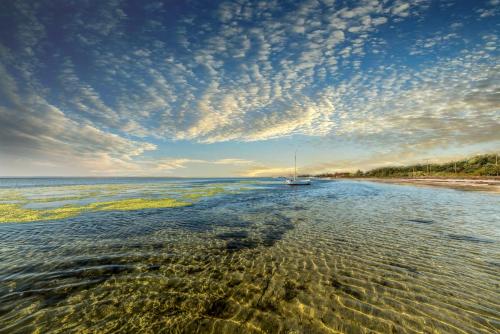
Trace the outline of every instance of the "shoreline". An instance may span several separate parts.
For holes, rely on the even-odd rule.
[[[474,178],[345,178],[347,179],[361,181],[367,181],[392,184],[409,185],[429,187],[442,187],[465,191],[479,191],[500,194],[500,179]]]

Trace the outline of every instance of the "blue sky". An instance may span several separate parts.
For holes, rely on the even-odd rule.
[[[0,176],[54,175],[259,176],[288,174],[293,161],[293,151],[298,150],[300,171],[312,173],[351,170],[418,162],[428,159],[436,162],[479,153],[498,151],[500,147],[500,70],[498,43],[500,0],[471,1],[391,0],[344,1],[336,0],[287,1],[12,1],[0,2]]]

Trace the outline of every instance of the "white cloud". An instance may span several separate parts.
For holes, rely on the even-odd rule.
[[[48,163],[69,164],[75,166],[85,166],[90,169],[103,169],[109,166],[109,162],[124,166],[130,164],[131,160],[147,151],[156,149],[155,145],[149,143],[130,140],[115,134],[102,131],[89,122],[79,123],[69,118],[58,108],[39,95],[29,92],[21,96],[19,90],[11,76],[6,72],[4,68],[0,66],[0,81],[6,86],[2,91],[7,93],[0,106],[0,154],[4,163],[12,158],[29,157],[28,161],[35,162],[41,157]]]
[[[384,24],[388,21],[386,17],[377,17],[372,20],[372,22],[375,26]]]
[[[217,12],[223,25],[203,39],[204,43],[191,43],[190,36],[182,35],[194,56],[180,60],[169,54],[167,64],[148,70],[145,78],[144,71],[139,71],[141,77],[128,80],[137,88],[132,95],[126,90],[118,99],[117,110],[119,127],[140,137],[148,132],[158,138],[164,137],[193,140],[208,143],[231,140],[249,141],[270,139],[294,134],[323,135],[331,128],[330,119],[335,109],[310,98],[306,90],[320,78],[324,78],[337,72],[339,66],[351,66],[355,69],[359,68],[361,60],[352,58],[364,56],[364,45],[370,39],[363,32],[370,32],[375,26],[387,23],[387,18],[380,15],[392,9],[372,1],[356,7],[337,10],[333,7],[323,10],[318,2],[312,1],[299,5],[296,12],[286,12],[280,21],[266,13],[280,14],[279,3],[272,2],[265,5],[248,3],[243,4],[223,3]],[[136,48],[129,57],[138,58],[138,66],[146,68],[152,67],[145,61],[151,58],[151,52]],[[247,28],[238,25],[239,21],[260,16],[261,24]],[[122,77],[135,76],[134,72],[121,70],[124,65],[116,63],[116,74]],[[142,113],[146,117],[159,119],[156,128],[137,116]],[[359,35],[358,39],[346,40],[344,30]],[[194,72],[201,69],[209,76],[200,81]],[[270,60],[271,55],[278,55],[283,58],[278,66]],[[289,38],[289,31],[300,32],[297,42]],[[322,16],[331,23],[327,26],[316,25]],[[230,73],[225,67],[229,62],[231,67]],[[176,80],[175,86],[169,83]]]
[[[162,158],[148,159],[138,159],[131,162],[126,171],[128,173],[132,173],[135,175],[159,175],[177,173],[181,170],[195,165],[208,166],[224,166],[229,167],[248,166],[255,165],[255,161],[237,158],[228,158],[212,160],[185,158],[170,158],[160,157]]]
[[[484,8],[480,8],[476,10],[476,13],[479,14],[479,19],[483,19],[496,16],[500,13],[500,5],[499,7],[500,1],[498,0],[490,0],[486,5],[488,6]]]
[[[236,158],[227,158],[225,159],[221,159],[213,161],[212,163],[217,165],[245,165],[254,164],[255,162],[251,160],[240,159]]]
[[[399,16],[408,16],[408,10],[410,7],[409,3],[399,2],[392,8],[392,13]]]
[[[151,16],[143,26],[137,25],[137,35],[127,36],[125,26],[134,22],[127,18],[118,1],[96,5],[96,15],[86,20],[85,11],[74,11],[60,27],[50,26],[50,18],[40,21],[36,6],[19,1],[15,30],[23,33],[16,37],[23,49],[19,52],[0,44],[0,93],[3,118],[10,124],[17,119],[4,143],[2,151],[11,154],[23,151],[51,157],[74,156],[77,162],[85,158],[94,170],[124,170],[136,172],[142,169],[173,170],[191,164],[245,165],[244,160],[163,159],[156,164],[144,158],[144,153],[155,148],[146,141],[187,140],[202,143],[230,141],[258,141],[297,135],[326,138],[337,135],[390,143],[399,138],[411,138],[410,132],[424,139],[413,144],[434,145],[438,140],[455,133],[458,141],[467,142],[492,140],[497,118],[493,104],[496,78],[492,72],[497,40],[490,37],[474,52],[468,52],[439,62],[439,66],[422,65],[423,71],[406,69],[395,57],[393,65],[365,70],[365,54],[390,56],[387,45],[378,32],[381,26],[390,21],[395,24],[409,16],[419,16],[429,3],[423,0],[398,1],[360,1],[349,7],[333,1],[306,1],[287,7],[278,1],[253,2],[245,1],[220,3],[207,21],[205,15],[180,17],[173,28],[153,15],[163,9],[160,3],[153,3],[145,9]],[[446,30],[418,38],[409,52],[413,55],[429,54],[457,45],[459,27],[456,23]],[[64,46],[51,44],[45,32],[56,29],[66,38]],[[499,4],[494,0],[477,14],[484,17]],[[55,64],[47,72],[44,62]],[[429,128],[432,135],[420,130],[421,126]],[[31,135],[27,128],[32,128],[40,137]],[[60,82],[46,87],[41,82]],[[55,125],[52,129],[45,123],[50,121]],[[48,148],[52,145],[56,148],[52,154]]]
[[[439,147],[446,147],[450,145],[468,145],[480,143],[490,143],[500,140],[500,102],[497,95],[500,90],[499,66],[494,64],[499,60],[490,56],[480,49],[474,52],[466,52],[457,58],[443,59],[438,63],[418,71],[383,68],[378,73],[344,83],[335,90],[328,92],[330,99],[335,106],[338,117],[332,132],[339,136],[353,137],[357,140],[382,145],[410,148],[417,152]]]
[[[293,170],[289,167],[272,167],[262,166],[258,166],[256,167],[250,168],[241,172],[241,176],[248,177],[269,177],[288,176],[291,174],[293,174]]]
[[[413,45],[410,50],[410,55],[418,55],[431,54],[435,53],[439,50],[445,49],[464,41],[457,33],[445,33],[438,31],[434,33],[433,32],[432,37],[417,39]]]

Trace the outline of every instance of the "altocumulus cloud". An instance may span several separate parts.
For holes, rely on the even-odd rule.
[[[138,156],[146,151],[156,149],[156,145],[130,140],[117,135],[103,131],[88,123],[79,123],[65,116],[63,112],[49,103],[41,96],[29,94],[25,94],[21,97],[17,93],[19,89],[15,85],[14,81],[0,65],[0,80],[2,84],[2,101],[5,106],[0,106],[0,153],[4,159],[11,157],[24,157],[33,161],[49,161],[53,163],[70,163],[76,166],[80,165],[92,170],[96,168],[108,168],[113,165],[113,170],[117,167],[127,167],[133,157]]]
[[[439,29],[410,35],[401,24],[412,25],[414,32],[430,13],[443,9],[431,0],[351,1],[308,0],[304,1],[236,1],[207,3],[196,1],[169,3],[151,0],[141,4],[131,1],[84,2],[24,1],[3,1],[0,10],[9,14],[0,25],[0,153],[3,159],[72,165],[96,173],[145,173],[168,172],[195,164],[249,166],[260,175],[266,169],[252,161],[238,158],[208,159],[148,157],[149,153],[186,141],[203,145],[224,142],[251,142],[297,136],[335,140],[342,137],[377,148],[398,144],[401,152],[406,150],[423,151],[452,144],[469,145],[499,142],[499,86],[497,38],[495,31],[479,31],[476,39],[462,37],[466,25],[456,24],[456,20]],[[496,19],[498,1],[485,1],[470,7],[470,20],[485,22]],[[396,50],[390,43],[399,38],[408,40]]]

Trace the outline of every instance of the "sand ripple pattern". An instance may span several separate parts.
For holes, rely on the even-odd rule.
[[[73,218],[44,222],[0,224],[0,333],[139,333],[494,333],[500,331],[500,199],[498,195],[364,182],[318,181],[311,187],[290,188],[271,180],[257,180],[244,183],[253,190],[239,193],[226,193],[201,200],[187,207],[108,212],[89,212]],[[176,180],[176,187],[191,187]],[[132,183],[128,189],[141,186]],[[241,180],[225,181],[242,184]]]

